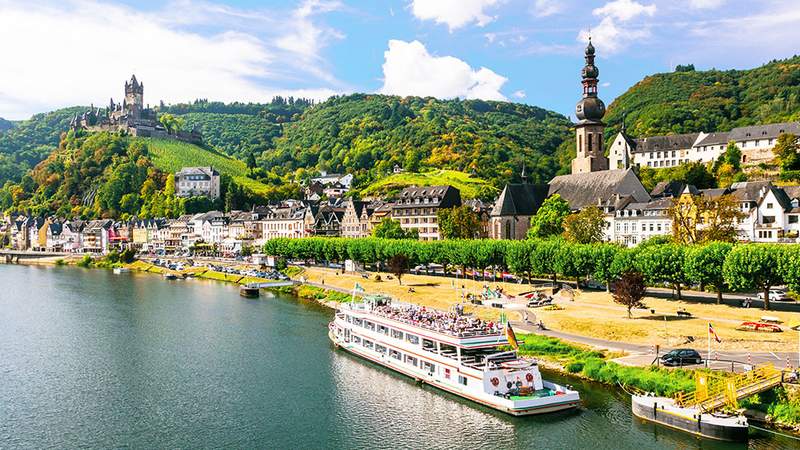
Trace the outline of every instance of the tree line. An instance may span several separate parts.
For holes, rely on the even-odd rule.
[[[463,273],[485,273],[510,272],[529,281],[535,277],[547,278],[557,283],[560,278],[574,280],[580,286],[581,281],[591,278],[611,286],[627,273],[639,273],[650,286],[672,286],[680,299],[682,289],[689,286],[713,289],[717,294],[717,301],[721,302],[723,292],[740,291],[763,291],[765,310],[770,308],[769,291],[772,287],[785,284],[794,291],[800,290],[800,246],[772,244],[735,244],[723,242],[713,242],[701,245],[682,245],[649,241],[631,249],[608,243],[580,244],[559,239],[497,240],[456,240],[424,241],[371,238],[276,238],[268,241],[263,248],[263,253],[288,259],[342,262],[349,259],[363,264],[392,264],[400,273],[416,265],[440,264],[447,272],[459,267]]]

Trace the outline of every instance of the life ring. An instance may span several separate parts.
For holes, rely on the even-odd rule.
[[[534,382],[533,381],[534,377],[533,377],[532,373],[527,373],[525,377],[528,383]]]
[[[494,377],[490,379],[492,385],[496,387],[497,386],[499,385],[499,379],[496,377]]]

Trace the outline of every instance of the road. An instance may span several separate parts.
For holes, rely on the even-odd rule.
[[[635,365],[649,365],[655,357],[654,346],[606,340],[567,333],[554,330],[539,330],[535,325],[512,321],[512,326],[518,330],[558,338],[570,342],[586,345],[594,348],[623,351],[631,355],[624,358],[620,358],[620,362]],[[730,361],[738,362],[735,369],[740,370],[740,365],[751,363],[755,365],[771,363],[780,369],[786,368],[787,358],[791,367],[798,367],[799,360],[797,352],[746,352],[724,351],[714,352],[712,348],[712,353],[716,353],[715,359],[720,361],[712,364],[712,368],[718,368],[722,370],[730,370]],[[705,348],[696,348],[705,358]],[[672,348],[661,348],[659,353],[663,354]]]

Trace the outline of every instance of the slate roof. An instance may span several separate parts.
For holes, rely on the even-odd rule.
[[[461,205],[461,199],[460,192],[457,188],[447,185],[442,186],[406,187],[398,196],[398,201],[394,204],[393,208],[397,209],[402,208],[428,207],[449,208]],[[424,203],[424,199],[429,199],[428,203]],[[418,198],[421,203],[416,203]],[[436,199],[435,203],[432,199]]]
[[[730,188],[733,194],[739,201],[756,202],[759,200],[762,189],[769,189],[772,185],[770,181],[752,181],[748,182],[741,182],[733,183]]]
[[[676,197],[682,194],[687,185],[683,182],[679,181],[662,181],[656,184],[656,185],[650,193],[651,197]],[[695,190],[692,194],[697,193],[693,186],[690,187]]]
[[[800,135],[800,122],[789,122],[787,123],[781,123],[751,126],[734,128],[730,133],[730,139],[736,141],[742,141],[754,139],[770,139],[777,138],[780,134],[787,133],[791,133],[796,135]]]
[[[636,202],[645,202],[651,200],[650,196],[632,169],[619,169],[557,176],[550,181],[548,195],[558,194],[568,202],[571,209],[576,210],[589,206],[596,206],[602,202],[615,201],[616,197],[631,196]]]
[[[656,136],[637,139],[635,147],[631,150],[635,153],[640,153],[661,151],[685,149],[691,149],[698,137],[700,133],[692,133],[688,134],[673,135],[661,136]]]
[[[210,178],[213,176],[219,176],[219,172],[209,166],[210,167],[183,167],[180,171],[176,172],[176,176],[178,177],[190,175],[203,175]]]
[[[730,140],[730,132],[714,132],[708,134],[697,142],[695,147],[707,146],[712,145],[726,145]]]
[[[523,184],[506,184],[506,185],[498,198],[490,214],[492,217],[505,216],[533,216],[547,197],[549,189],[548,185],[521,183]]]

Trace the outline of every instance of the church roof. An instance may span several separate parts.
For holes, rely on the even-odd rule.
[[[549,186],[547,185],[522,183],[524,184],[506,184],[503,190],[495,203],[490,215],[493,216],[530,216],[534,215],[548,195]]]
[[[631,196],[636,202],[645,202],[650,200],[650,196],[632,169],[618,169],[558,176],[552,179],[549,184],[549,195],[558,194],[569,203],[571,209],[576,210],[591,206],[595,206],[602,202],[606,202],[617,196]]]

